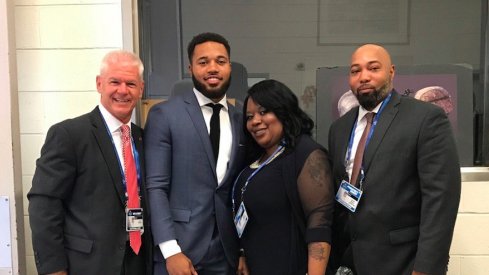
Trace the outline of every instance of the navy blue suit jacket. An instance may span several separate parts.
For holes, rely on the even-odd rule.
[[[184,254],[191,259],[193,264],[198,264],[205,254],[208,248],[216,225],[229,263],[235,267],[237,263],[239,249],[237,235],[233,222],[230,196],[230,192],[236,176],[244,166],[245,149],[243,141],[242,114],[228,103],[229,117],[232,128],[232,150],[226,174],[220,186],[217,182],[215,161],[208,132],[201,109],[193,91],[189,90],[183,94],[173,97],[169,101],[160,103],[151,108],[145,128],[145,146],[147,170],[147,186],[150,207],[155,211],[151,220],[155,245],[169,240],[176,239]],[[156,261],[164,261],[158,247],[155,256]]]

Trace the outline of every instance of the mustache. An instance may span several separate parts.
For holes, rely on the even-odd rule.
[[[356,89],[358,90],[369,89],[374,89],[376,88],[372,85],[368,84],[364,84],[360,86]]]

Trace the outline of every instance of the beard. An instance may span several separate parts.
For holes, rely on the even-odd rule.
[[[357,88],[356,94],[355,93],[359,103],[363,108],[369,111],[373,110],[376,106],[386,98],[389,93],[391,89],[391,82],[389,79],[384,85],[370,93],[359,93]]]
[[[230,85],[231,79],[231,75],[229,79],[222,84],[221,88],[214,90],[207,90],[206,85],[200,82],[192,75],[192,79],[194,87],[206,97],[212,100],[218,100],[224,97]]]

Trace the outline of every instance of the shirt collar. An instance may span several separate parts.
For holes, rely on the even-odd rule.
[[[194,87],[193,90],[198,102],[200,107],[204,106],[209,103],[216,104],[215,102],[205,96],[199,91]],[[224,97],[218,102],[216,103],[220,103],[223,107],[223,109],[228,110],[227,99],[226,95],[224,95]]]
[[[369,111],[364,108],[360,105],[359,108],[358,116],[357,118],[357,122],[361,122],[359,121],[364,117],[366,113],[371,112],[376,113],[374,114],[378,113],[379,110],[383,102],[383,101],[379,103],[373,110]]]
[[[110,133],[115,133],[113,132],[119,131],[120,127],[124,124],[110,113],[102,104],[98,105],[103,118],[105,121],[107,126]],[[131,129],[131,122],[126,123],[130,128],[128,129]]]

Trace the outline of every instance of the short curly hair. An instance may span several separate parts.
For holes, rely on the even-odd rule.
[[[207,42],[216,42],[221,44],[226,48],[229,58],[231,53],[230,50],[230,46],[228,42],[222,35],[215,33],[210,32],[206,32],[197,35],[193,37],[193,38],[189,43],[187,48],[188,58],[190,63],[192,63],[192,59],[195,48],[198,45]]]

